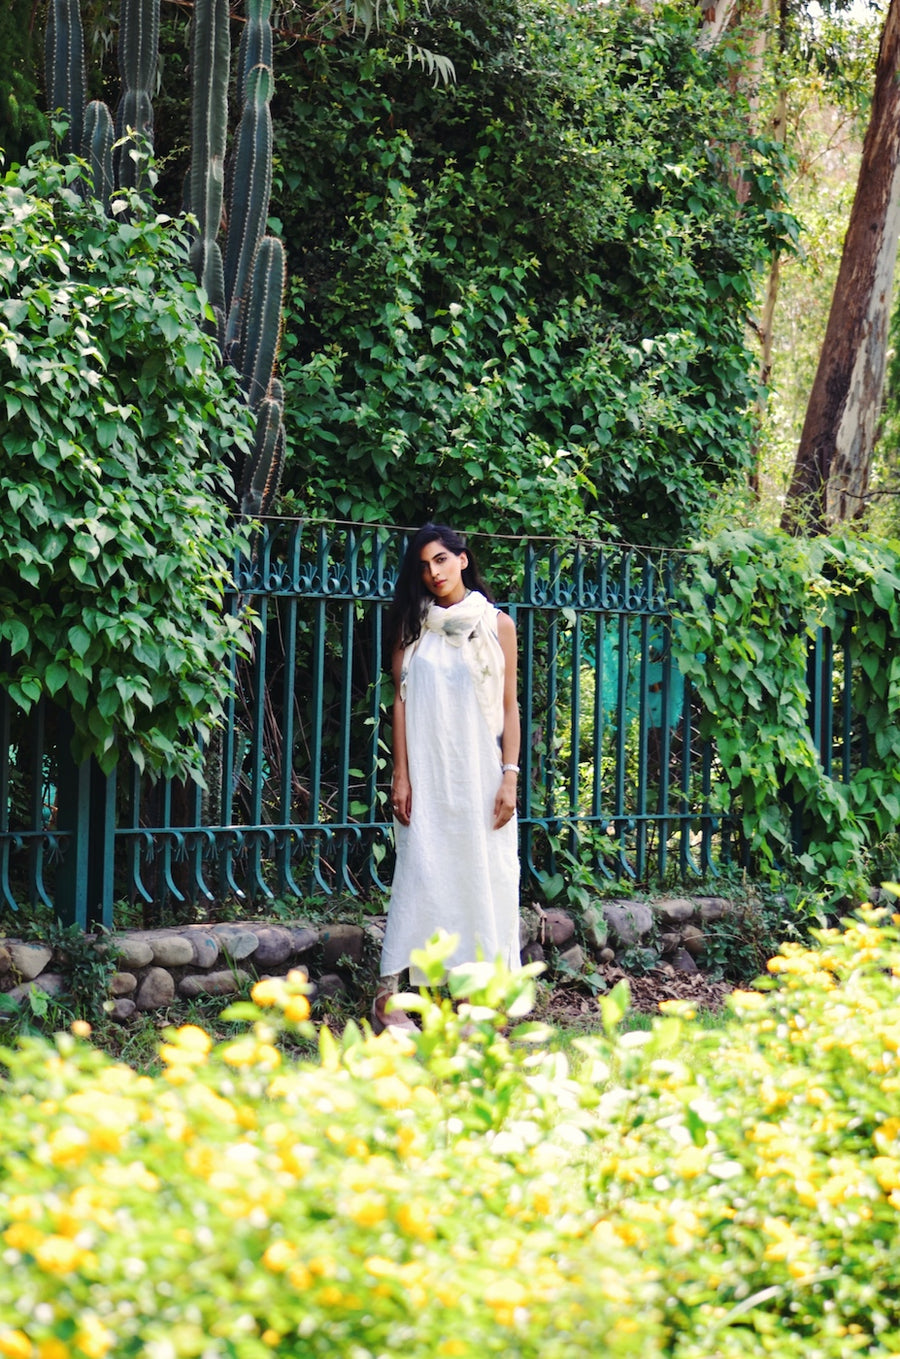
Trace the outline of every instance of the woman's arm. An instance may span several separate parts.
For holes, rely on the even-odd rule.
[[[412,793],[409,777],[405,716],[405,704],[400,694],[401,686],[400,677],[404,653],[404,647],[396,647],[393,653],[392,670],[394,685],[392,753],[393,759],[393,772],[391,790],[391,800],[394,813],[402,825],[409,825],[411,812]]]
[[[516,630],[511,618],[506,614],[498,613],[498,639],[504,656],[503,725],[501,744],[501,758],[503,764],[518,764],[521,737],[519,712],[517,696],[517,659]],[[494,805],[494,828],[498,829],[508,823],[516,810],[517,774],[513,769],[503,774]]]

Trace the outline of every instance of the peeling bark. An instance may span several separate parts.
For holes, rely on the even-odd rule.
[[[698,41],[701,50],[708,50],[714,47],[729,26],[734,15],[739,8],[739,0],[703,0],[702,13],[702,24]]]
[[[900,226],[900,0],[891,0],[884,26],[877,63],[872,111],[863,147],[861,166],[823,346],[807,409],[782,523],[787,531],[822,533],[836,523],[858,515],[864,506],[882,396],[894,271]]]

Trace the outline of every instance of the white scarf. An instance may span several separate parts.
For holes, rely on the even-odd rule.
[[[505,660],[495,629],[492,624],[496,611],[480,591],[471,591],[458,603],[442,608],[433,600],[423,613],[421,636],[405,649],[400,674],[400,696],[405,702],[407,678],[410,664],[425,630],[437,633],[451,646],[462,648],[464,659],[472,677],[478,702],[491,732],[499,741],[503,728],[503,699]]]

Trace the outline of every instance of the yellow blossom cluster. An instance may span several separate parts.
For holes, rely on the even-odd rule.
[[[701,1030],[683,1006],[673,1008],[646,1034],[599,1033],[580,1039],[576,1057],[528,1032],[497,1007],[505,994],[520,1014],[521,977],[470,982],[471,1021],[465,1035],[446,1000],[434,1000],[418,1040],[348,1028],[342,1040],[323,1033],[319,1062],[290,1060],[278,1045],[279,1023],[306,1023],[303,976],[257,982],[247,1035],[218,1043],[193,1024],[166,1033],[160,1077],[140,1076],[80,1045],[27,1043],[3,1057],[8,1070],[0,1097],[0,1359],[101,1359],[121,1353],[156,1359],[264,1359],[264,1355],[402,1354],[409,1359],[513,1353],[520,1359],[569,1359],[570,1354],[603,1353],[615,1359],[745,1359],[760,1353],[787,1359],[842,1359],[855,1352],[886,1359],[900,1330],[900,1266],[893,1248],[900,1225],[900,1119],[889,1083],[896,1078],[900,1008],[896,929],[868,916],[810,948],[785,947],[758,988],[736,992],[720,1030]]]

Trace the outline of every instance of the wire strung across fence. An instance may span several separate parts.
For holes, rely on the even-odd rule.
[[[253,560],[237,563],[228,609],[252,608],[258,621],[252,661],[232,663],[233,687],[226,721],[204,753],[207,788],[170,781],[149,782],[133,767],[105,776],[88,762],[77,769],[68,758],[64,716],[49,708],[18,719],[0,693],[0,892],[6,907],[43,902],[65,920],[111,925],[114,899],[144,904],[145,919],[196,918],[211,901],[387,892],[391,876],[392,846],[389,816],[391,680],[384,653],[384,621],[405,539],[400,531],[275,520],[261,532]],[[671,604],[677,558],[658,551],[488,540],[479,546],[499,601],[518,625],[523,738],[519,817],[524,884],[557,871],[571,854],[597,874],[640,880],[669,873],[704,874],[729,850],[728,830],[708,808],[715,753],[699,735],[697,701],[673,661]]]

